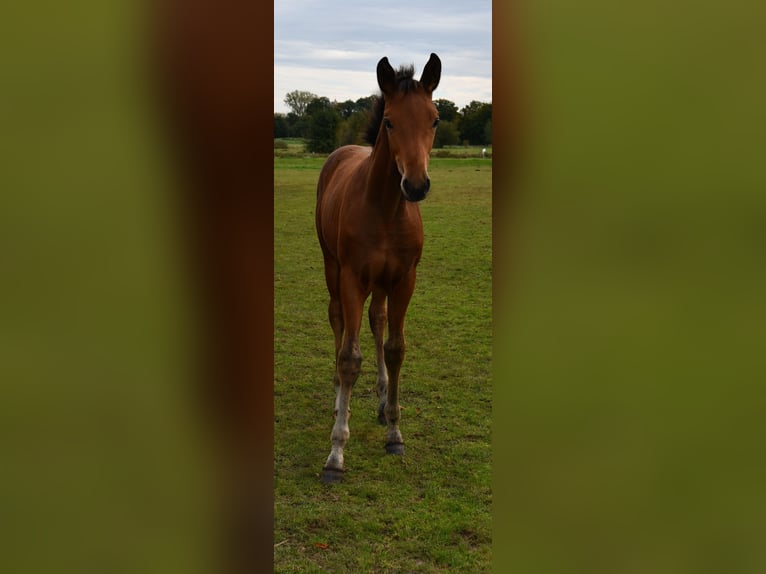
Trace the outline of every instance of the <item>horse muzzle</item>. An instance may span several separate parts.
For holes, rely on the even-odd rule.
[[[422,185],[418,186],[413,185],[409,180],[403,177],[401,181],[401,189],[405,199],[412,202],[418,202],[424,200],[430,189],[430,178],[426,177],[426,178]]]

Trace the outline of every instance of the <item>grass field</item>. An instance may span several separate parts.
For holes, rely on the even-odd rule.
[[[491,159],[432,159],[430,171],[434,189],[422,206],[426,240],[416,290],[406,319],[408,349],[401,377],[402,431],[408,450],[402,458],[384,455],[384,430],[376,420],[375,363],[372,339],[364,321],[361,345],[364,361],[352,398],[351,438],[346,450],[346,475],[341,485],[321,485],[318,474],[329,451],[333,412],[333,340],[327,317],[328,298],[314,225],[315,184],[323,158],[275,158],[275,172],[275,568],[277,572],[488,572],[491,568],[491,252]]]

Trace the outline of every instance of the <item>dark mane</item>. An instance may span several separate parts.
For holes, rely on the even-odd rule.
[[[369,122],[365,134],[364,140],[371,145],[375,145],[382,121],[384,113],[385,101],[383,94],[378,94],[375,98],[369,114]],[[419,82],[414,79],[414,64],[407,66],[401,66],[396,72],[396,80],[398,92],[407,93],[414,90],[419,86]]]

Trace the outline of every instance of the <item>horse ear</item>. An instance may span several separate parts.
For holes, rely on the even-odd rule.
[[[377,74],[378,84],[383,94],[391,94],[395,89],[395,78],[396,74],[387,57],[383,57],[378,63],[377,68]]]
[[[435,53],[431,53],[429,60],[426,65],[421,76],[420,82],[426,90],[430,93],[436,89],[439,83],[441,74],[441,62],[439,58]]]

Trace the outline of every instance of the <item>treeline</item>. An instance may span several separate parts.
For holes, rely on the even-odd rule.
[[[295,91],[287,94],[284,101],[291,110],[288,114],[274,113],[274,138],[296,137],[306,139],[308,152],[327,153],[342,145],[364,143],[363,138],[368,122],[369,112],[375,99],[373,96],[339,102],[304,91]],[[436,132],[434,148],[455,145],[489,145],[492,139],[492,104],[475,101],[460,109],[451,101],[444,99],[434,100],[441,120]]]

